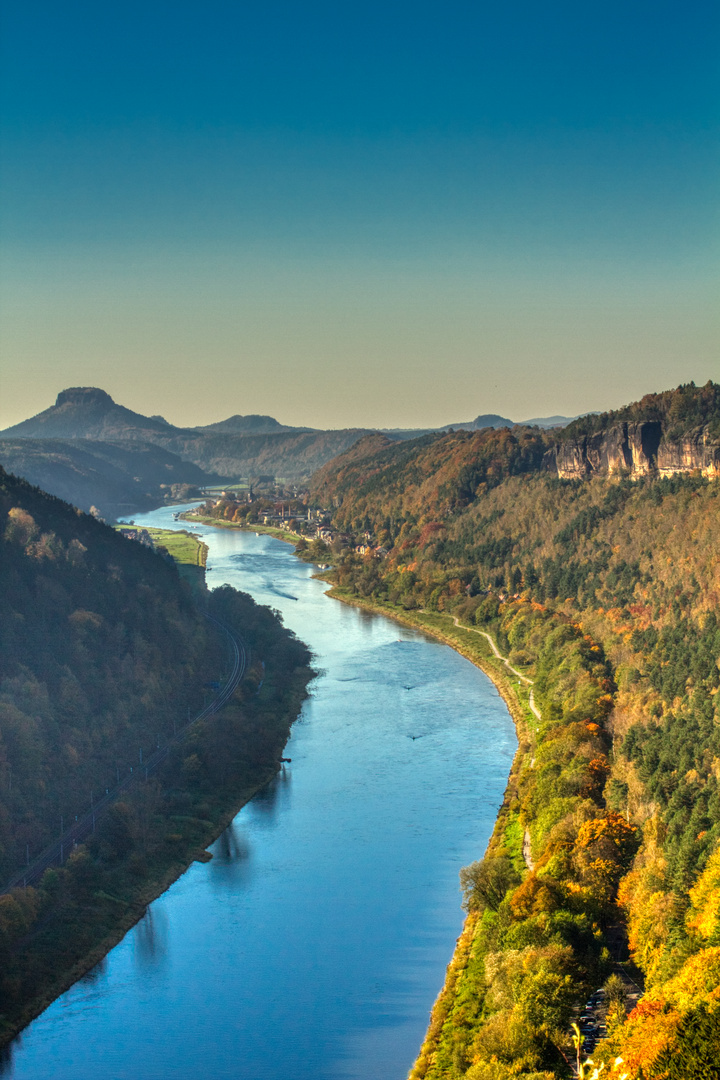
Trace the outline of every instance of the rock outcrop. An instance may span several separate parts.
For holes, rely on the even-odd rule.
[[[633,477],[652,475],[666,476],[700,470],[702,474],[714,478],[720,477],[720,443],[710,438],[707,428],[699,428],[674,438],[665,434],[659,421],[623,422],[596,433],[560,442],[547,451],[544,458],[545,468],[563,479],[579,479],[625,473]]]

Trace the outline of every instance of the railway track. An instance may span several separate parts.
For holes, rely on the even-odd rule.
[[[222,623],[210,615],[204,616],[224,634],[230,647],[232,668],[230,675],[213,700],[193,718],[185,723],[164,746],[158,748],[142,763],[131,768],[129,773],[105,793],[84,815],[78,817],[68,829],[25,867],[14,875],[0,891],[1,896],[17,888],[33,884],[39,880],[47,869],[54,865],[62,865],[75,847],[93,833],[99,820],[121,794],[139,781],[148,779],[167,758],[172,748],[180,743],[198,722],[215,714],[229,701],[247,669],[248,655],[245,644]]]

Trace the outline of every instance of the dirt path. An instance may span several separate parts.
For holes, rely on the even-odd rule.
[[[495,657],[503,662],[510,671],[531,687],[534,682],[529,677],[525,676],[510,665],[509,659],[502,656],[491,636],[486,632],[462,625],[457,617],[453,616],[453,621],[456,627],[474,632],[487,639]],[[531,854],[531,838],[528,830],[526,828],[523,839],[522,856],[528,869],[533,871],[534,865]],[[531,688],[528,702],[530,709],[538,720],[542,721],[542,716],[534,701],[534,692]]]
[[[529,831],[526,829],[524,833],[522,851],[523,858],[527,867],[531,872],[534,868],[534,863],[531,854],[531,839]]]
[[[453,616],[453,621],[456,627],[476,633],[486,638],[492,650],[495,657],[503,662],[508,669],[525,683],[532,687],[534,681],[526,676],[510,665],[509,659],[503,656],[499,651],[492,637],[486,632],[461,624],[457,617]],[[534,692],[531,688],[528,703],[531,710],[538,720],[542,720],[542,716],[534,701]]]
[[[454,624],[456,627],[476,633],[486,638],[493,652],[494,656],[502,661],[509,670],[527,684],[532,686],[533,680],[525,676],[510,665],[508,658],[502,656],[491,636],[486,632],[461,624],[459,620],[456,616],[452,616]]]

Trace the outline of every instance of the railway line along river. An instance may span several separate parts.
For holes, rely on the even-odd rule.
[[[287,625],[312,648],[319,673],[285,753],[293,762],[243,809],[213,846],[210,863],[196,863],[167,891],[96,969],[50,1006],[14,1043],[3,1072],[15,1080],[274,1080],[404,1080],[419,1049],[463,920],[458,884],[459,868],[482,855],[500,805],[516,744],[514,728],[504,702],[488,677],[452,649],[380,616],[328,599],[313,567],[296,560],[291,546],[265,535],[200,526],[208,550],[208,586],[229,583],[281,612]],[[174,507],[135,517],[136,524],[184,529],[185,522],[173,522]]]

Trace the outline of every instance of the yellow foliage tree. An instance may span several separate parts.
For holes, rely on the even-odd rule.
[[[710,858],[702,874],[689,894],[691,906],[686,919],[688,929],[698,934],[701,938],[709,939],[720,931],[720,846]]]
[[[720,1001],[720,945],[702,950],[689,958],[676,976],[664,984],[662,988],[663,997],[682,1012],[694,1007],[702,1001]]]

